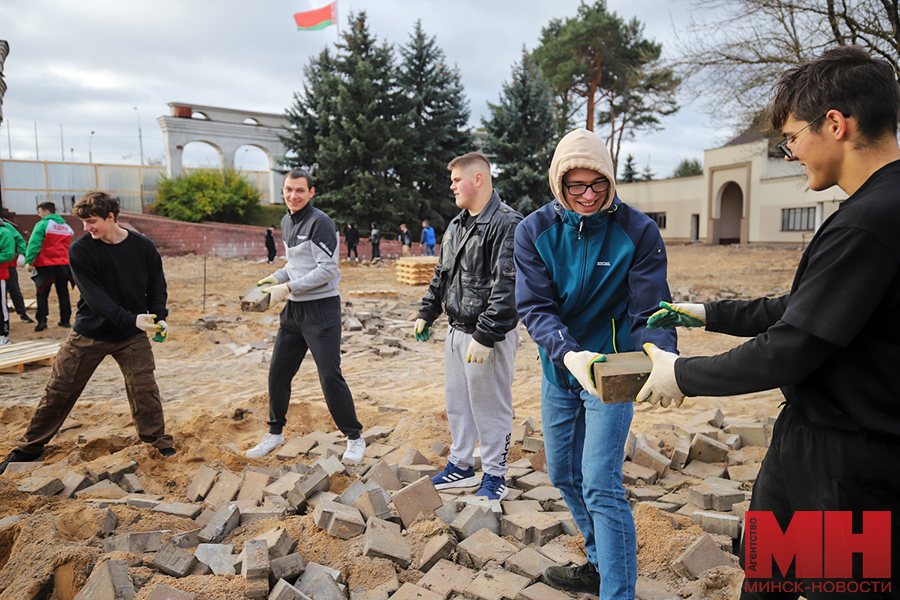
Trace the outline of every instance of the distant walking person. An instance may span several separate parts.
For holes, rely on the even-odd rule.
[[[15,262],[9,266],[7,283],[6,285],[8,297],[12,300],[15,310],[22,322],[29,323],[35,322],[27,315],[24,299],[18,281],[17,267],[22,267],[25,263],[26,244],[23,238],[17,229],[10,223],[4,220],[0,220],[0,225],[10,230],[15,241],[16,253],[18,255]]]
[[[6,298],[6,286],[9,275],[9,271],[8,266],[15,267],[16,247],[16,241],[10,230],[5,227],[0,227],[0,300],[2,300],[2,305],[0,305],[0,346],[4,346],[10,344],[9,335],[9,313]]]
[[[373,221],[371,224],[370,241],[371,245],[372,259],[379,258],[381,257],[380,250],[381,232],[377,223]]]
[[[420,242],[425,246],[426,256],[435,256],[436,236],[433,228],[428,224],[430,223],[426,220],[422,222],[423,229],[421,235]]]
[[[75,284],[69,266],[69,248],[74,232],[56,212],[55,203],[47,201],[38,205],[37,211],[41,218],[32,232],[27,246],[25,258],[26,268],[30,273],[36,287],[37,306],[35,331],[46,330],[49,311],[49,296],[51,287],[55,287],[59,304],[60,319],[58,323],[60,327],[71,327],[71,308],[67,283]]]
[[[273,264],[276,254],[276,245],[274,237],[275,227],[274,225],[270,225],[267,229],[265,235],[265,246],[267,250],[267,260],[268,264]]]
[[[399,240],[401,244],[402,254],[404,256],[411,256],[411,235],[405,224],[401,224],[400,229]]]
[[[347,259],[349,262],[351,253],[355,255],[355,261],[359,261],[357,246],[358,246],[360,237],[358,228],[356,228],[354,222],[348,223],[345,235],[345,241],[347,248]]]

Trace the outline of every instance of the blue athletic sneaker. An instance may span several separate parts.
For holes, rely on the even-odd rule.
[[[509,491],[506,485],[505,478],[501,476],[495,476],[485,473],[481,481],[480,489],[476,492],[475,496],[480,496],[492,500],[502,500],[507,496]]]
[[[470,467],[465,470],[461,469],[448,461],[447,466],[438,474],[431,478],[436,490],[455,488],[469,487],[475,485],[477,481],[474,468]]]

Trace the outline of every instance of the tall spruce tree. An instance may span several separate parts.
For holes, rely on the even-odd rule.
[[[632,154],[627,154],[624,162],[622,174],[618,181],[621,183],[632,183],[640,180],[637,170],[634,157]]]
[[[399,84],[411,107],[412,135],[409,141],[410,163],[405,175],[404,187],[412,190],[417,206],[416,221],[427,220],[440,231],[458,212],[449,189],[449,175],[446,164],[453,158],[472,150],[472,138],[467,128],[470,111],[457,68],[448,66],[444,51],[438,46],[434,37],[428,37],[422,29],[421,22],[417,21],[408,43],[398,49],[402,58]]]
[[[392,47],[387,44],[379,44],[368,28],[365,12],[349,15],[349,26],[333,57],[326,51],[313,59],[305,71],[308,78],[303,97],[295,95],[295,105],[285,113],[293,128],[282,138],[290,153],[295,154],[297,163],[314,167],[313,177],[317,192],[314,203],[339,223],[354,221],[366,225],[371,221],[378,221],[384,231],[396,231],[401,221],[415,214],[416,208],[411,190],[400,186],[409,164],[409,142],[412,130],[407,102],[398,83]]]
[[[532,212],[548,201],[550,194],[547,178],[551,156],[551,147],[557,131],[551,89],[544,79],[537,64],[523,48],[521,63],[514,65],[510,82],[503,85],[499,104],[488,103],[491,117],[482,121],[487,133],[485,152],[492,157],[493,163],[500,172],[494,183],[495,188],[503,200],[524,214]]]

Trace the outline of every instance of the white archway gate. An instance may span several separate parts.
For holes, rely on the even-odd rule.
[[[184,146],[192,142],[205,142],[217,150],[222,168],[234,168],[235,155],[240,146],[250,145],[261,149],[266,154],[269,164],[269,180],[270,202],[276,203],[279,188],[275,187],[274,169],[277,160],[285,155],[286,149],[278,136],[290,123],[280,114],[256,112],[178,102],[169,102],[170,116],[162,116],[157,119],[163,133],[168,177],[176,177],[183,172],[182,159]],[[206,118],[194,118],[195,112]],[[244,123],[248,119],[256,122],[252,124]]]

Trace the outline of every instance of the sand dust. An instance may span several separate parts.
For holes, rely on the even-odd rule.
[[[92,460],[111,454],[138,462],[137,476],[148,493],[163,495],[167,501],[185,501],[184,491],[200,464],[239,472],[248,465],[277,466],[277,458],[248,459],[239,453],[256,444],[267,429],[266,343],[278,328],[275,313],[240,313],[239,293],[273,270],[263,262],[207,258],[204,307],[203,257],[183,256],[163,259],[169,287],[170,337],[166,344],[154,344],[157,378],[165,404],[167,426],[176,443],[178,457],[168,460],[136,438],[117,365],[109,358],[102,363],[60,432],[42,457],[46,474],[76,470]],[[441,342],[415,343],[408,334],[425,286],[397,285],[394,270],[342,263],[341,296],[346,303],[351,290],[398,290],[397,299],[352,298],[349,310],[378,306],[393,320],[409,321],[409,326],[389,334],[404,340],[399,356],[378,356],[372,336],[345,332],[343,371],[355,398],[359,418],[366,428],[381,424],[396,428],[390,439],[391,445],[416,448],[437,465],[444,461],[429,450],[436,440],[451,443],[443,403],[443,348]],[[30,513],[16,525],[0,530],[0,600],[40,597],[69,600],[83,584],[90,567],[103,557],[99,532],[104,512],[76,501],[19,494],[15,485],[26,475],[10,474],[0,477],[0,517]],[[670,246],[670,286],[677,292],[706,298],[772,296],[786,293],[801,253],[792,249]],[[304,558],[342,570],[350,588],[369,587],[398,576],[400,582],[418,580],[416,570],[403,571],[387,560],[362,557],[362,538],[348,541],[330,537],[313,524],[311,516],[296,516],[281,520],[253,521],[237,529],[225,540],[239,551],[245,541],[278,525],[287,529]],[[638,511],[639,575],[673,596],[725,598],[740,584],[740,575],[727,570],[701,582],[683,582],[667,566],[699,533],[696,527],[681,527],[668,516],[651,510]],[[633,428],[673,444],[654,424],[686,423],[702,411],[719,407],[729,418],[761,419],[778,414],[781,393],[770,391],[730,398],[690,398],[680,410],[637,405]],[[0,455],[7,455],[26,426],[50,373],[48,367],[28,367],[23,374],[0,375]],[[140,588],[137,599],[146,598],[156,583],[165,583],[211,600],[243,598],[244,580],[238,576],[194,576],[176,580],[150,568],[149,558],[130,555],[131,575]],[[313,361],[309,356],[294,379],[286,437],[336,429],[323,401]],[[513,392],[517,421],[529,417],[540,423],[540,367],[536,345],[523,334]],[[117,505],[112,509],[119,521],[114,534],[167,529],[176,533],[195,528],[191,521]],[[679,333],[681,355],[694,356],[725,351],[743,340],[694,330]],[[57,327],[55,301],[51,299],[50,329],[40,333],[12,316],[11,341],[64,339],[68,331]],[[420,552],[427,538],[446,528],[440,522],[419,523],[404,534],[415,552]],[[340,492],[351,482],[347,477],[332,478],[332,491]],[[513,448],[513,461],[524,455],[520,448]]]

